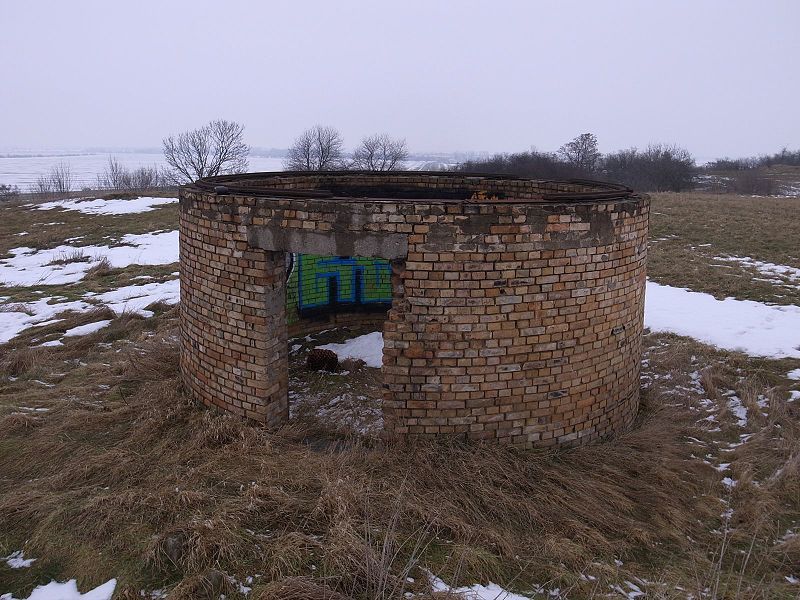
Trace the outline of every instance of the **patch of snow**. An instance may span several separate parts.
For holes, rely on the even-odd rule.
[[[723,262],[733,262],[755,270],[768,278],[766,281],[776,284],[795,288],[800,287],[800,268],[766,262],[757,260],[750,257],[732,256],[716,256],[712,259]]]
[[[93,302],[78,301],[58,302],[59,298],[43,298],[34,302],[20,303],[14,306],[15,310],[0,313],[0,344],[7,342],[27,328],[48,325],[59,322],[64,319],[53,319],[54,315],[64,311],[84,312],[96,308],[98,302],[104,304],[119,314],[125,311],[134,312],[146,317],[152,316],[152,312],[143,309],[147,306],[159,300],[173,305],[179,301],[179,279],[164,282],[127,286],[101,294],[87,293],[84,298]],[[107,320],[70,329],[65,335],[86,335],[108,324]],[[61,345],[56,339],[40,345],[47,347]]]
[[[59,322],[63,321],[65,319],[59,318],[55,319],[52,319],[42,322],[36,324],[35,326],[37,327],[41,327],[53,324]]]
[[[44,298],[36,301],[25,303],[20,305],[21,310],[0,313],[0,343],[6,343],[25,329],[48,322],[54,322],[53,316],[63,311],[71,310],[81,312],[93,308],[93,306],[83,301],[78,301],[55,303],[50,303],[53,298]]]
[[[63,583],[52,581],[46,585],[42,586],[37,586],[31,593],[27,600],[111,600],[113,594],[116,586],[116,579],[112,579],[107,582],[83,594],[78,591],[76,580],[70,580]],[[22,599],[16,599],[9,593],[0,596],[0,600],[24,600]]]
[[[363,360],[367,366],[374,368],[379,368],[382,366],[383,352],[383,340],[381,332],[373,332],[368,334],[356,337],[339,344],[332,343],[320,346],[320,348],[332,350],[338,355],[340,359],[349,358]]]
[[[486,587],[480,584],[466,587],[453,588],[437,577],[432,577],[431,584],[434,592],[447,593],[459,595],[468,600],[530,600],[530,597],[517,594],[508,591],[496,584],[490,582]]]
[[[22,550],[16,551],[7,556],[2,558],[10,568],[15,569],[30,567],[37,559],[33,558],[25,559],[24,555]]]
[[[796,400],[800,400],[800,391],[797,391],[793,390],[789,392],[790,396],[789,401],[792,402]]]
[[[107,326],[111,323],[111,320],[102,320],[96,322],[74,327],[68,330],[64,333],[64,337],[71,337],[88,335],[97,331]]]
[[[61,200],[34,205],[37,210],[44,210],[61,209],[95,215],[117,215],[147,212],[161,206],[178,202],[178,198],[148,197],[141,197],[133,199],[99,199],[85,200],[81,199]]]
[[[178,303],[180,298],[180,281],[176,279],[158,283],[126,286],[100,294],[88,294],[84,296],[101,302],[119,314],[125,311],[137,313],[147,317],[152,316],[153,312],[145,310],[146,306],[159,301],[174,304]]]
[[[739,427],[745,427],[747,424],[747,410],[741,402],[741,400],[735,394],[731,394],[727,399],[729,409],[737,419],[737,423]]]
[[[121,240],[122,246],[77,246],[61,245],[55,248],[42,250],[26,247],[20,247],[9,250],[13,257],[0,260],[0,283],[11,286],[60,285],[80,281],[93,264],[105,257],[113,268],[123,268],[132,264],[147,265],[171,264],[178,261],[178,231],[170,231],[161,233],[127,234]],[[50,264],[76,254],[83,254],[88,260],[58,264]]]
[[[59,340],[53,340],[42,343],[38,346],[43,347],[53,347],[62,346],[63,344],[64,343]]]
[[[611,585],[609,586],[612,590],[628,600],[633,600],[647,595],[635,584],[627,580],[623,583],[629,588],[627,590],[618,585]]]
[[[792,380],[795,380],[800,381],[800,368],[789,371],[786,375],[786,377]]]
[[[654,331],[664,331],[692,337],[701,341],[724,349],[744,352],[750,355],[777,358],[793,357],[800,358],[800,306],[772,306],[753,301],[728,298],[719,301],[711,295],[659,284],[648,280],[645,310],[645,325]]]

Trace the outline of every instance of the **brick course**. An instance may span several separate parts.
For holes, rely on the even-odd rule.
[[[422,437],[451,434],[529,447],[579,444],[626,429],[635,418],[638,402],[649,198],[593,183],[545,182],[503,177],[413,173],[402,174],[269,174],[224,177],[182,188],[180,225],[182,376],[189,393],[208,405],[277,426],[288,420],[287,333],[285,305],[285,251],[385,257],[392,260],[393,303],[384,326],[385,425],[388,436]],[[212,185],[230,186],[217,192]]]

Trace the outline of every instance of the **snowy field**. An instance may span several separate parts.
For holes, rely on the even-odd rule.
[[[122,153],[97,153],[66,155],[53,154],[45,156],[0,157],[0,184],[16,186],[25,191],[42,175],[49,173],[50,169],[62,163],[68,165],[74,180],[74,188],[79,190],[85,187],[96,187],[97,175],[102,174],[108,165],[109,156],[113,156],[124,169],[132,170],[140,167],[165,166],[163,153]],[[256,157],[249,158],[249,171],[274,171],[283,170],[282,158]]]
[[[158,207],[179,202],[177,198],[139,197],[134,199],[77,199],[71,200],[67,199],[28,205],[29,207],[39,210],[48,210],[60,209],[80,212],[85,214],[112,215],[131,214],[151,211]]]

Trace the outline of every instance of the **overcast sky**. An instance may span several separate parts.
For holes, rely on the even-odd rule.
[[[266,2],[135,0],[70,1],[0,0],[0,148],[75,148],[91,146],[158,147],[162,138],[219,117],[243,122],[251,146],[286,147],[306,127],[318,123],[338,127],[350,147],[366,134],[384,132],[406,138],[411,151],[554,149],[580,132],[595,132],[604,151],[659,141],[680,143],[699,157],[757,154],[800,145],[800,0],[542,1],[384,1]]]

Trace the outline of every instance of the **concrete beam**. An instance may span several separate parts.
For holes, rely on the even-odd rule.
[[[334,231],[322,233],[298,229],[284,229],[276,227],[250,226],[247,231],[248,242],[252,247],[270,251],[276,251],[335,256],[355,256],[390,259],[405,259],[408,253],[408,238],[406,234],[365,232],[338,232]]]

